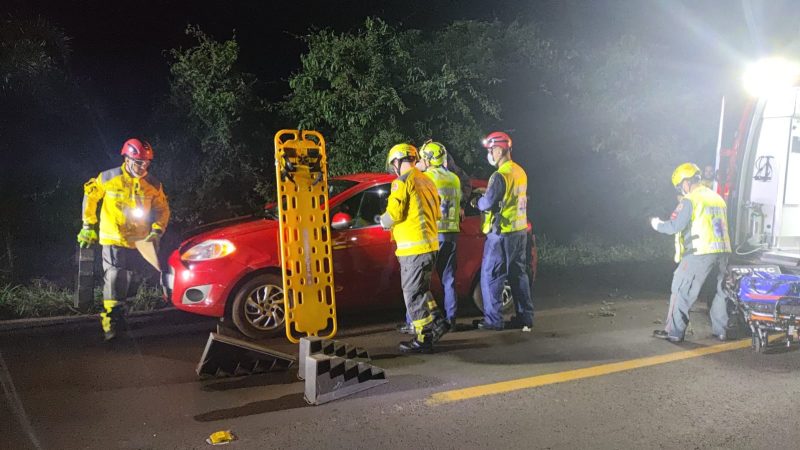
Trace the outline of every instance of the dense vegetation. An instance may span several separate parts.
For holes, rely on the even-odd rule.
[[[382,169],[387,148],[400,141],[419,143],[432,137],[445,143],[459,165],[475,176],[486,176],[490,170],[478,145],[481,136],[494,128],[511,131],[515,139],[515,158],[525,166],[531,180],[531,213],[538,235],[547,235],[547,251],[556,256],[558,245],[594,249],[601,259],[609,247],[580,244],[584,241],[631,244],[629,253],[614,246],[614,258],[631,253],[647,231],[646,216],[666,213],[674,199],[668,184],[670,170],[687,158],[704,164],[712,160],[718,97],[686,88],[688,82],[662,64],[658,47],[642,44],[634,35],[603,42],[553,41],[534,24],[468,21],[455,22],[434,31],[417,30],[370,17],[356,30],[311,29],[302,39],[306,46],[295,72],[287,81],[286,96],[275,98],[265,94],[264,81],[241,64],[236,36],[219,40],[192,25],[185,30],[193,45],[164,51],[169,70],[169,90],[153,108],[146,126],[134,133],[153,141],[158,157],[152,169],[165,184],[174,214],[166,246],[175,244],[183,232],[198,224],[253,211],[273,194],[272,133],[282,128],[314,128],[327,136],[332,174]],[[0,24],[0,149],[6,160],[0,167],[0,194],[3,198],[0,220],[0,281],[22,282],[41,275],[62,283],[71,282],[74,235],[80,224],[79,209],[82,183],[96,172],[119,163],[118,142],[110,142],[95,125],[99,116],[108,113],[86,98],[93,81],[73,74],[70,68],[70,40],[54,23],[6,16]]]

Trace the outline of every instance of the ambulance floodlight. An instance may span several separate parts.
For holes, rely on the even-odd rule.
[[[763,59],[749,65],[746,70],[743,77],[743,83],[746,90],[749,94],[757,97],[768,96],[778,91],[795,86],[800,79],[800,64],[778,57]]]

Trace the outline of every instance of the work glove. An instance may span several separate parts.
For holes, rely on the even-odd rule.
[[[657,217],[652,217],[650,220],[651,227],[655,230],[658,231],[658,226],[662,223],[664,223]]]
[[[161,238],[161,232],[154,230],[153,230],[145,237],[144,241],[147,242],[151,242],[157,245],[159,242]]]
[[[98,237],[97,233],[94,229],[89,226],[84,226],[78,234],[77,237],[77,241],[81,248],[87,248],[94,244],[98,242]]]

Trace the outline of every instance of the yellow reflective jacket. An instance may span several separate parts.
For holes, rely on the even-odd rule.
[[[680,233],[676,234],[676,249],[675,262],[679,262],[684,254],[689,253],[699,255],[731,252],[731,247],[728,232],[726,203],[717,193],[700,184],[684,197],[691,202],[692,212],[690,225]],[[687,252],[683,244],[690,241],[691,250]]]
[[[160,183],[154,176],[149,174],[141,178],[131,176],[123,166],[107,170],[85,183],[82,213],[83,224],[93,225],[97,223],[97,204],[102,200],[99,224],[99,244],[104,245],[114,245],[135,249],[135,241],[143,239],[152,231],[165,231],[170,215],[167,198]]]
[[[527,229],[527,176],[524,170],[513,161],[509,160],[499,167],[496,173],[501,176],[505,184],[505,190],[499,212],[488,211],[484,218],[482,231],[487,234],[492,230],[492,226],[496,220],[499,220],[499,233],[509,233]]]
[[[427,176],[434,182],[441,201],[440,209],[441,217],[437,224],[439,233],[456,233],[460,231],[460,208],[462,194],[460,181],[457,175],[442,167],[430,167],[423,173]]]
[[[434,183],[416,168],[412,168],[392,182],[391,192],[388,198],[387,207],[382,219],[382,223],[391,223],[392,237],[396,242],[397,248],[395,252],[397,256],[406,256],[426,253],[439,250],[437,223],[440,218],[440,200]]]

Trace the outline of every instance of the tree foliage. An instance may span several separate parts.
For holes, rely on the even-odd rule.
[[[62,30],[43,18],[20,18],[10,16],[0,19],[0,92],[6,93],[25,90],[34,90],[44,85],[52,76],[63,76],[67,58],[70,52],[69,39]]]
[[[305,36],[309,51],[301,56],[302,69],[290,78],[291,96],[281,106],[282,111],[301,128],[320,130],[327,138],[331,156],[330,171],[337,173],[383,169],[385,151],[398,142],[420,143],[430,138],[442,141],[459,162],[469,168],[475,168],[474,149],[489,125],[500,120],[502,108],[497,99],[497,89],[505,80],[505,73],[515,67],[542,64],[548,55],[549,44],[539,36],[535,28],[514,24],[506,26],[496,22],[456,22],[442,29],[430,33],[394,27],[379,19],[366,19],[363,29],[350,33],[337,33],[330,30],[319,30]]]
[[[263,101],[254,94],[255,76],[241,70],[238,65],[239,47],[234,38],[219,43],[196,27],[189,26],[185,32],[196,40],[196,45],[186,49],[173,49],[168,52],[170,58],[171,90],[169,101],[157,115],[158,142],[160,173],[171,182],[166,185],[172,195],[176,221],[190,224],[252,210],[262,199],[255,193],[254,188],[269,189],[263,180],[267,156],[260,154],[268,141],[260,122],[265,111]]]
[[[7,16],[0,19],[0,134],[0,154],[4,155],[4,161],[0,166],[0,195],[4,199],[0,208],[0,281],[17,278],[38,265],[52,248],[43,249],[41,243],[57,241],[65,223],[70,223],[70,217],[64,206],[75,196],[68,190],[62,189],[64,179],[69,177],[74,166],[53,147],[53,142],[62,137],[65,129],[74,127],[74,121],[81,116],[82,110],[76,104],[68,75],[69,39],[61,29],[41,17],[34,18]]]
[[[680,162],[691,161],[701,165],[714,162],[718,98],[703,89],[662,58],[666,51],[653,44],[644,44],[634,36],[626,35],[615,41],[603,43],[584,43],[576,47],[578,57],[570,62],[565,77],[576,116],[575,122],[583,132],[585,140],[580,148],[586,158],[601,162],[593,170],[606,170],[601,181],[605,192],[613,192],[602,210],[607,217],[600,220],[623,233],[653,215],[661,215],[673,205],[674,195],[669,182],[670,173]]]

